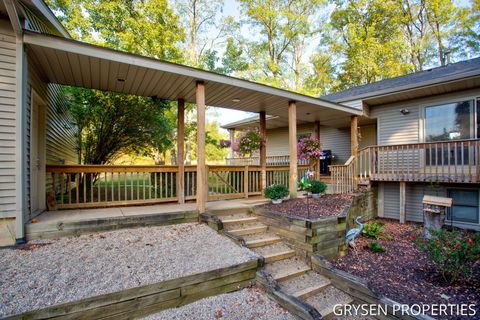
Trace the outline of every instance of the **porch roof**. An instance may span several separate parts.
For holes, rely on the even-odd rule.
[[[288,119],[288,102],[294,100],[297,104],[297,118],[298,122],[316,121],[336,127],[348,126],[351,115],[362,115],[363,111],[332,102],[284,90],[253,82],[181,65],[114,50],[66,38],[24,31],[24,40],[32,62],[37,66],[47,82],[146,96],[154,96],[162,99],[173,100],[183,99],[187,102],[195,103],[195,83],[202,80],[205,84],[205,97],[207,105],[250,112],[264,111],[270,115]]]

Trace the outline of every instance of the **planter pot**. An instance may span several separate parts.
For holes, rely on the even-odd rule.
[[[272,200],[272,204],[281,204],[283,201],[283,199],[272,199],[271,202]]]
[[[322,194],[313,194],[312,192],[312,198],[315,199],[320,199],[321,195]]]

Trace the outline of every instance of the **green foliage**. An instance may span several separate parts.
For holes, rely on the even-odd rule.
[[[480,260],[480,233],[474,234],[464,230],[457,230],[449,231],[442,229],[438,231],[430,230],[431,239],[422,238],[419,233],[414,237],[414,241],[420,249],[426,252],[444,278],[446,280],[452,283],[458,280],[467,280],[472,274],[475,263]]]
[[[299,190],[304,191],[310,191],[311,185],[310,181],[307,177],[303,177],[298,181],[297,182],[297,186]]]
[[[381,235],[384,231],[384,227],[385,223],[381,221],[376,221],[364,225],[362,232],[367,238],[372,238],[378,240],[379,240]]]
[[[375,241],[370,241],[368,244],[368,248],[372,251],[376,253],[380,253],[385,252],[385,250],[384,248],[379,242]]]
[[[311,184],[310,190],[312,194],[322,194],[326,191],[327,187],[327,185],[322,181],[317,180],[313,180],[309,183]]]
[[[257,131],[253,130],[248,130],[240,136],[236,150],[239,153],[244,156],[250,156],[256,151],[260,149],[261,139],[261,138]]]
[[[77,148],[83,164],[105,164],[111,162],[122,153],[126,154],[133,153],[145,155],[151,153],[153,149],[161,153],[172,147],[172,140],[173,125],[165,115],[166,111],[170,108],[169,104],[163,101],[155,101],[150,98],[94,90],[69,87],[63,87],[63,92],[68,102],[67,105],[72,116],[74,124],[77,128]]]
[[[273,199],[271,200],[276,200],[284,198],[288,196],[289,195],[289,191],[287,187],[285,185],[281,184],[274,184],[265,188],[264,193],[266,198]]]

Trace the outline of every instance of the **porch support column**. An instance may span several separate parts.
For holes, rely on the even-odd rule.
[[[402,224],[406,222],[406,183],[405,181],[401,181],[400,184],[400,202],[399,200],[400,206],[400,212],[399,219]]]
[[[290,101],[288,105],[288,110],[289,132],[289,189],[291,198],[297,198],[297,178],[298,174],[297,163],[297,138],[296,115],[296,101]]]
[[[319,140],[320,142],[320,123],[321,122],[317,121],[315,123],[315,139]],[[316,179],[320,179],[320,159],[317,159],[315,167],[315,171]]]
[[[260,156],[259,161],[260,159],[261,178],[260,182],[261,190],[262,190],[267,187],[266,182],[266,142],[267,138],[266,121],[266,115],[265,111],[261,111],[259,114],[259,128],[261,141],[260,146]]]
[[[184,150],[185,128],[184,130],[185,103],[183,99],[178,99],[178,112],[177,119],[178,117],[177,134],[177,163],[178,167],[177,180],[177,187],[178,203],[182,204],[185,202],[184,195],[184,171],[185,173],[184,164]]]
[[[230,143],[230,152],[229,157],[232,158],[234,157],[234,153],[233,146],[235,142],[235,129],[229,129]]]
[[[206,170],[205,153],[205,87],[203,81],[197,81],[196,86],[196,96],[197,118],[197,176],[196,197],[196,201],[197,209],[200,213],[204,213],[206,204],[207,196]]]
[[[358,116],[352,116],[351,119],[351,155],[356,157],[358,152],[358,147],[359,143],[358,138]]]

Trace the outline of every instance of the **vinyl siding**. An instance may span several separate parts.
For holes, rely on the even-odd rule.
[[[378,143],[380,145],[391,145],[398,144],[415,143],[419,141],[419,118],[420,120],[419,105],[407,107],[410,113],[404,116],[400,111],[403,107],[400,105],[391,105],[389,106],[384,106],[376,107],[371,109],[371,117],[379,119],[377,121]]]
[[[16,39],[8,20],[0,20],[0,120],[0,218],[9,217],[15,217],[16,192],[15,179],[15,169],[16,165],[15,154],[16,141],[15,84],[16,78],[15,74],[16,66]]]
[[[346,162],[350,156],[351,149],[350,142],[350,132],[349,128],[345,129],[338,129],[330,127],[322,126],[320,128],[320,140],[322,145],[322,149],[331,150],[335,156],[334,163],[342,164]],[[267,131],[267,156],[280,155],[289,155],[288,132],[288,127],[283,127],[281,128],[271,129]],[[303,125],[297,127],[297,135],[312,133],[314,132],[314,123]]]

